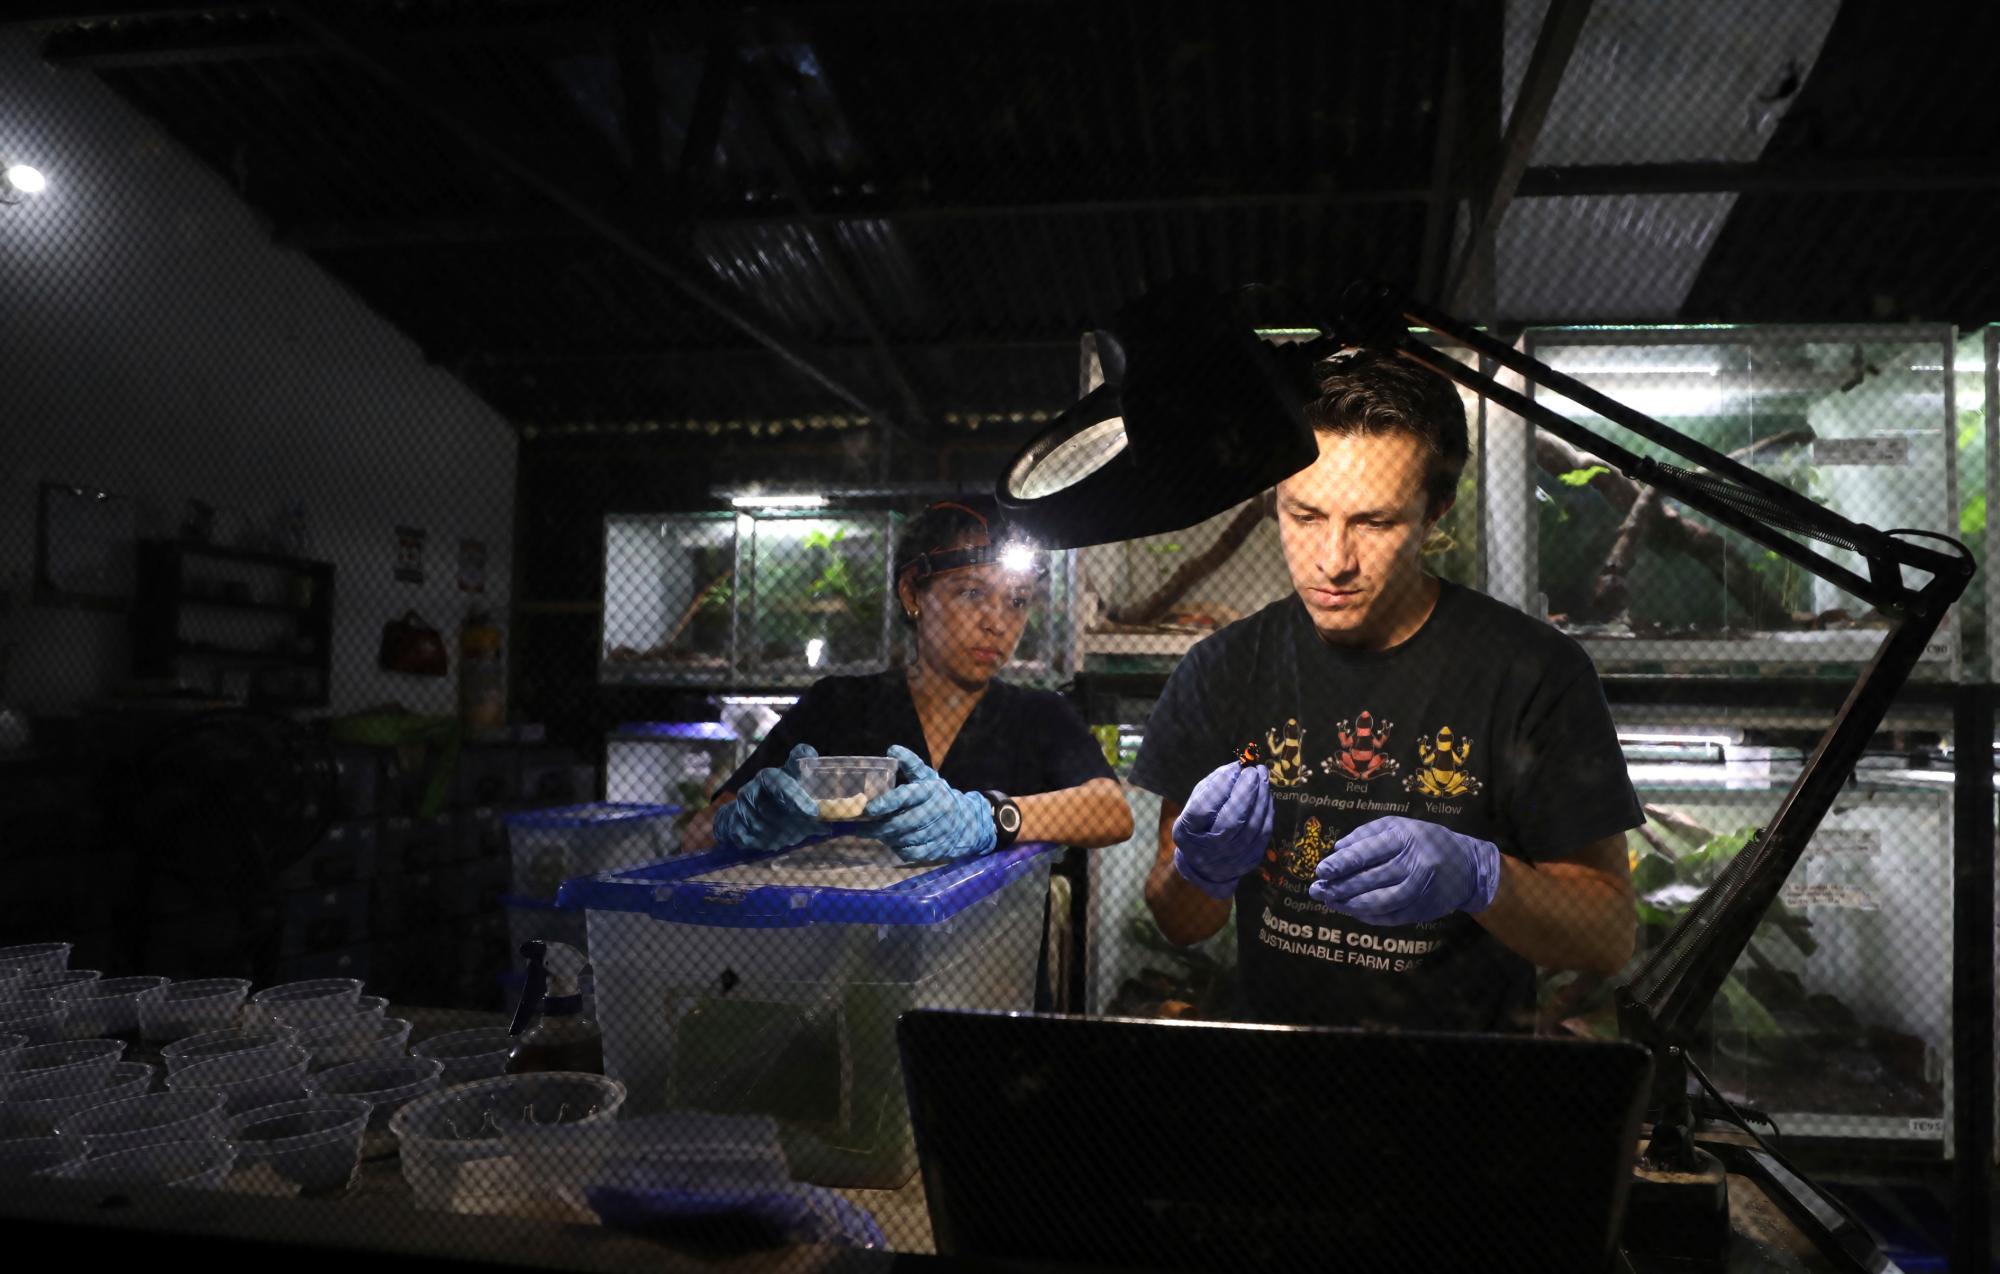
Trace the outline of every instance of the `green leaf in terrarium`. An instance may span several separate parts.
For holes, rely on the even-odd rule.
[[[1636,905],[1638,920],[1646,926],[1670,929],[1676,922],[1677,918],[1671,911],[1642,899]]]
[[[1958,414],[1957,447],[1960,451],[1968,450],[1978,445],[1983,433],[1983,408],[1975,407],[1961,410]]]
[[[1719,990],[1719,1001],[1727,1010],[1736,1029],[1755,1035],[1780,1035],[1778,1023],[1771,1013],[1750,991],[1738,974],[1731,972]]]
[[[1987,520],[1987,506],[1985,493],[1981,492],[1972,496],[1965,504],[1961,511],[1959,519],[1959,527],[1962,536],[1968,539],[1975,539],[1984,533]]]
[[[1568,471],[1557,476],[1561,482],[1570,487],[1577,488],[1587,486],[1596,476],[1611,472],[1607,466],[1593,465],[1584,468]]]
[[[1683,878],[1702,884],[1710,883],[1746,845],[1759,834],[1760,828],[1752,826],[1716,835],[1680,858],[1679,864]]]
[[[1678,869],[1673,861],[1658,853],[1649,852],[1642,855],[1632,871],[1632,885],[1636,894],[1644,895],[1671,884],[1678,879]]]

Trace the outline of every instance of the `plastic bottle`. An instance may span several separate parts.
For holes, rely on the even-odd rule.
[[[509,1032],[519,1041],[507,1069],[514,1074],[555,1071],[603,1074],[603,1038],[594,1020],[585,1013],[579,982],[588,960],[567,944],[537,940],[524,943],[520,953],[528,959],[527,980]],[[539,1013],[539,1019],[531,1029],[527,1023]]]
[[[476,608],[468,611],[460,631],[460,679],[459,694],[461,722],[469,732],[500,731],[506,724],[505,685],[502,630],[493,622],[489,612]]]

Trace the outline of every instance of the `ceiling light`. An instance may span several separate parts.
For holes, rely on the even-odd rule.
[[[24,163],[8,166],[0,176],[0,202],[14,203],[19,201],[19,196],[32,196],[41,194],[47,187],[46,176],[39,170]]]
[[[739,509],[814,509],[826,507],[828,502],[826,496],[815,494],[784,495],[774,494],[741,494],[730,497],[732,505]]]

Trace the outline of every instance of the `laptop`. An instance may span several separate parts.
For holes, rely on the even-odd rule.
[[[1335,1268],[1602,1271],[1619,1267],[1615,1248],[1651,1073],[1651,1056],[1636,1044],[1523,1037],[1175,1022],[919,1009],[899,1017],[898,1036],[928,1207],[939,1253],[979,1259],[1166,1269]]]

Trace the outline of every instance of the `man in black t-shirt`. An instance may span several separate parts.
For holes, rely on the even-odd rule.
[[[1362,350],[1320,365],[1320,395],[1309,407],[1320,458],[1276,488],[1281,539],[1296,593],[1199,643],[1176,670],[1153,713],[1130,781],[1163,797],[1158,854],[1145,894],[1163,934],[1184,945],[1214,935],[1237,909],[1239,1016],[1255,1021],[1509,1031],[1531,1025],[1535,966],[1615,973],[1631,955],[1636,927],[1624,832],[1643,823],[1595,671],[1581,647],[1548,624],[1422,571],[1420,546],[1451,503],[1468,453],[1463,405],[1449,380],[1392,355]],[[1238,759],[1254,743],[1263,764]]]

